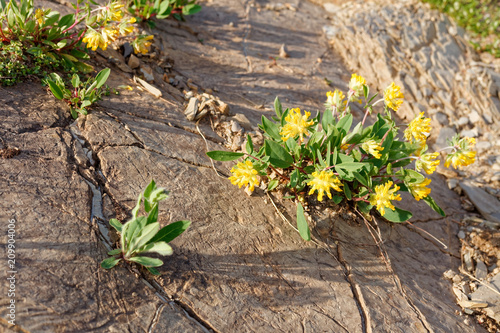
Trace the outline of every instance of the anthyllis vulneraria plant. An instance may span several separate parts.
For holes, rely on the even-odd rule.
[[[392,222],[403,222],[412,217],[411,212],[398,208],[393,204],[401,200],[400,191],[409,192],[417,201],[422,200],[444,217],[444,212],[430,196],[430,180],[424,174],[432,174],[440,162],[438,158],[440,152],[429,152],[426,142],[431,132],[430,119],[420,113],[407,125],[396,125],[392,114],[397,111],[405,99],[399,87],[393,82],[384,90],[383,97],[377,100],[377,94],[370,97],[368,87],[363,77],[353,74],[346,94],[338,90],[327,93],[326,109],[322,117],[319,111],[312,119],[310,113],[296,108],[283,110],[277,97],[275,103],[276,117],[270,120],[263,116],[260,127],[265,133],[264,145],[256,152],[251,139],[247,136],[246,153],[219,151],[211,151],[206,154],[214,160],[227,161],[245,158],[231,169],[231,182],[239,187],[248,186],[251,191],[263,181],[267,181],[267,191],[288,187],[296,199],[298,229],[303,239],[310,240],[310,234],[301,203],[305,201],[305,196],[317,195],[317,201],[332,200],[336,205],[345,199],[351,202],[356,210],[368,217],[373,208],[386,219]],[[475,162],[474,139],[454,137],[443,151],[448,151],[445,166],[464,167]],[[352,128],[353,120],[350,103],[355,102],[361,103],[363,98],[365,103],[363,120]],[[367,116],[377,112],[374,125],[365,126]],[[404,127],[404,140],[398,140],[398,132]],[[375,106],[381,103],[385,106],[375,111]]]
[[[110,1],[104,6],[98,5],[92,0],[78,0],[73,4],[74,12],[62,16],[56,11],[49,9],[35,8],[32,0],[8,1],[0,0],[0,51],[12,43],[20,43],[24,57],[18,57],[17,61],[24,61],[29,64],[42,55],[56,64],[62,63],[67,70],[75,69],[88,74],[94,69],[81,61],[90,58],[84,49],[78,49],[82,42],[89,48],[94,51],[100,48],[104,50],[113,42],[119,38],[130,38],[134,46],[135,52],[145,53],[151,42],[152,36],[136,35],[133,41],[134,24],[137,20],[123,8],[124,4],[117,0]]]
[[[120,248],[107,252],[111,257],[102,261],[101,266],[106,269],[112,268],[122,260],[129,262],[134,262],[146,267],[153,275],[160,275],[159,271],[154,268],[163,265],[163,260],[156,258],[152,258],[144,255],[151,253],[156,253],[163,256],[173,255],[173,251],[169,243],[185,231],[190,225],[191,221],[178,221],[170,224],[160,229],[160,225],[158,221],[158,206],[159,202],[167,198],[168,195],[164,188],[157,188],[153,179],[151,182],[139,196],[136,205],[132,211],[132,219],[122,225],[117,219],[111,219],[109,223],[112,227],[116,229],[120,236]],[[138,216],[142,204],[147,216]]]
[[[71,80],[72,88],[67,88],[62,78],[56,73],[52,73],[44,80],[47,84],[55,97],[68,103],[72,117],[76,119],[79,114],[87,115],[87,108],[100,99],[106,89],[103,87],[110,73],[110,68],[105,68],[97,74],[95,78],[91,76],[86,82],[82,82],[77,74],[74,74]]]

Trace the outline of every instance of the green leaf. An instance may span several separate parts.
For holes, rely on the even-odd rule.
[[[134,219],[136,219],[138,214],[139,208],[140,210],[141,201],[143,197],[143,193],[139,194],[136,204],[132,211],[133,220]]]
[[[244,153],[231,152],[227,151],[211,151],[206,153],[207,155],[208,156],[214,160],[221,161],[232,161],[244,156]]]
[[[182,8],[182,11],[183,15],[192,15],[201,11],[202,7],[200,5],[196,4],[188,4]]]
[[[146,257],[140,256],[135,256],[137,257],[132,257],[127,260],[130,261],[135,262],[143,266],[148,267],[158,267],[162,265],[163,265],[163,261],[159,259],[155,258]]]
[[[321,122],[323,129],[327,129],[329,124],[333,124],[334,120],[333,115],[331,110],[328,109],[323,112],[323,116]]]
[[[341,163],[336,165],[335,168],[337,169],[341,169],[352,172],[357,171],[364,168],[364,164],[363,163],[355,162],[344,162],[346,163]]]
[[[151,194],[156,188],[156,184],[154,180],[152,179],[151,181],[145,189],[143,193],[143,195],[146,200],[150,200]]]
[[[138,251],[138,253],[157,253],[164,256],[168,256],[173,254],[173,250],[170,245],[169,246],[166,242],[160,241],[162,242],[150,243],[148,244]]]
[[[389,208],[386,208],[383,217],[389,221],[393,222],[398,223],[404,222],[408,220],[412,217],[412,213],[408,211],[395,207],[394,211]]]
[[[74,58],[86,59],[90,59],[90,56],[86,53],[76,49],[72,49],[70,52],[72,56],[76,57]]]
[[[75,73],[72,77],[71,82],[73,87],[75,88],[79,87],[80,83],[80,79],[78,75],[76,74]]]
[[[281,137],[279,133],[280,132],[279,127],[277,124],[271,121],[264,116],[262,116],[262,128],[266,134],[277,141],[281,141]]]
[[[351,200],[352,198],[352,193],[348,185],[348,183],[344,182],[344,187],[343,185],[344,193],[345,195],[348,200]]]
[[[98,73],[95,79],[95,82],[97,82],[97,84],[95,88],[99,88],[103,85],[104,85],[108,78],[110,74],[110,70],[109,68],[105,68]]]
[[[304,212],[302,205],[298,202],[297,209],[297,226],[300,235],[304,240],[309,241],[311,240],[310,231],[305,217]]]
[[[113,258],[115,257],[111,257],[106,259],[101,262],[101,267],[105,269],[110,269],[114,267],[121,259]]]
[[[147,224],[141,231],[139,235],[138,235],[133,243],[131,250],[132,252],[142,247],[146,244],[156,235],[160,228],[159,222],[154,222],[156,223]]]
[[[367,178],[361,174],[357,172],[354,171],[353,174],[356,179],[363,185],[367,187],[369,186],[368,183]]]
[[[48,80],[47,81],[47,82],[51,91],[53,94],[57,99],[62,100],[63,98],[63,93],[59,87],[54,81]]]
[[[274,102],[274,106],[275,112],[278,118],[281,119],[282,113],[283,112],[281,103],[278,97],[276,97]]]
[[[157,276],[160,275],[160,272],[156,269],[152,267],[146,267],[148,271],[152,274]]]
[[[285,169],[286,168],[292,165],[294,161],[292,156],[279,144],[273,141],[269,140],[265,140],[265,151],[266,155],[270,157],[270,162],[273,166]]]
[[[431,208],[442,216],[446,216],[445,212],[442,209],[435,201],[433,198],[428,195],[427,197],[423,198],[423,199]]]
[[[60,19],[58,23],[58,27],[62,30],[66,29],[74,23],[74,19],[75,15],[73,14],[67,14]]]
[[[373,206],[363,201],[358,201],[357,203],[357,207],[359,208],[361,212],[367,215],[369,214]]]
[[[84,102],[83,100],[80,106],[81,109],[82,107],[82,109],[87,107],[91,105],[92,103],[92,102],[88,100],[84,100]]]
[[[369,93],[369,87],[367,85],[363,85],[363,91],[365,100],[367,100]]]
[[[301,181],[300,173],[298,169],[295,169],[290,175],[290,181],[289,185],[291,188],[295,188]]]
[[[339,204],[343,199],[343,197],[338,195],[334,195],[332,196],[332,200],[335,204]]]
[[[79,71],[85,74],[87,74],[91,73],[94,69],[94,67],[80,61],[76,63],[74,63],[74,67]]]
[[[251,136],[248,133],[247,135],[246,150],[248,154],[251,154],[254,150],[254,148]]]
[[[119,220],[115,219],[110,219],[109,224],[116,230],[121,233],[123,229],[123,225],[121,224]]]
[[[274,190],[279,184],[279,180],[277,179],[273,179],[269,181],[268,188],[267,190],[270,191]]]
[[[110,251],[109,250],[108,255],[112,256],[117,255],[122,253],[122,249],[115,249]]]
[[[353,120],[353,116],[350,113],[343,117],[342,117],[336,125],[336,128],[340,130],[341,129],[345,131],[345,133],[348,133],[352,124]]]
[[[190,221],[186,221],[178,221],[170,224],[164,227],[160,230],[158,232],[148,243],[154,243],[162,241],[168,243],[173,240],[181,234],[188,228],[191,223]]]

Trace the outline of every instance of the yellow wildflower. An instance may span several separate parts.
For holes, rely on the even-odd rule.
[[[457,142],[455,142],[459,139],[454,139],[455,143],[455,147],[456,151],[447,155],[445,162],[445,167],[449,167],[450,163],[455,169],[464,167],[474,163],[475,161],[476,151],[472,151],[477,141],[473,138],[464,137]]]
[[[336,88],[334,92],[330,91],[326,93],[327,98],[327,102],[326,104],[327,106],[332,108],[332,111],[335,115],[335,112],[342,112],[344,107],[345,107],[345,101],[342,101],[345,97],[343,93],[339,90],[338,91]]]
[[[291,138],[294,139],[298,135],[300,136],[300,140],[303,141],[303,136],[308,134],[308,128],[313,125],[314,121],[312,120],[308,121],[309,115],[310,117],[310,112],[305,111],[303,116],[301,113],[301,111],[298,107],[290,110],[289,114],[285,118],[286,124],[282,128],[280,132],[283,141],[286,141]]]
[[[244,185],[249,185],[249,190],[253,192],[255,184],[257,186],[259,182],[258,175],[258,171],[254,167],[251,161],[248,160],[244,162],[239,162],[236,166],[232,168],[230,172],[234,175],[228,178],[233,185],[238,185],[240,189]]]
[[[384,100],[387,107],[392,109],[397,112],[399,108],[403,102],[404,96],[402,92],[400,91],[401,87],[397,86],[393,81],[390,86],[385,89],[384,94]]]
[[[44,23],[44,11],[41,9],[37,9],[35,13],[35,16],[37,21],[40,26]]]
[[[349,86],[349,92],[348,97],[350,101],[357,102],[361,103],[361,100],[359,96],[363,93],[363,87],[366,83],[365,79],[363,77],[359,76],[356,74],[352,74],[351,81],[350,79]]]
[[[400,202],[401,198],[399,194],[395,195],[395,193],[401,188],[397,185],[392,189],[389,188],[393,185],[393,181],[389,181],[382,185],[377,185],[375,188],[375,194],[371,194],[369,200],[371,205],[375,206],[383,217],[385,213],[385,207],[392,209],[390,210],[395,210],[395,207],[392,205],[391,200],[396,200]]]
[[[102,29],[102,35],[106,43],[106,47],[110,45],[113,41],[115,41],[119,34],[119,31],[113,26],[107,26]]]
[[[431,174],[436,170],[436,166],[440,164],[440,160],[433,160],[438,157],[439,153],[435,152],[436,153],[428,153],[421,155],[415,164],[415,167],[417,171],[421,171],[423,169],[427,174]]]
[[[425,178],[424,180],[418,183],[413,183],[409,185],[409,189],[411,193],[417,201],[426,197],[430,194],[431,190],[432,189],[428,188],[424,187],[428,185],[431,183],[431,179]]]
[[[332,195],[330,191],[330,187],[337,191],[342,192],[341,186],[343,186],[342,182],[335,176],[334,177],[333,171],[326,171],[324,170],[320,172],[313,172],[312,175],[314,178],[307,183],[308,185],[312,187],[309,193],[309,195],[313,194],[316,191],[318,191],[318,201],[322,201],[325,191],[328,197],[328,198],[332,199]]]
[[[120,21],[123,17],[123,13],[121,9],[125,6],[124,5],[119,3],[117,1],[108,3],[108,5],[104,7],[99,7],[102,9],[99,14],[98,16],[98,20],[104,20],[105,22],[112,21]]]
[[[415,119],[410,122],[407,128],[404,133],[404,136],[407,141],[411,141],[413,136],[417,142],[425,141],[430,134],[431,129],[430,125],[431,119],[424,117],[424,112],[421,112]]]
[[[135,17],[132,17],[130,20],[123,22],[119,25],[119,31],[120,35],[127,35],[133,32],[134,28],[131,24],[135,23],[136,21]]]
[[[384,148],[378,143],[374,140],[373,139],[362,143],[362,146],[361,146],[364,151],[369,153],[374,157],[377,159],[380,159],[381,157],[380,150],[381,152]]]
[[[92,49],[92,51],[96,51],[99,47],[104,50],[106,50],[108,44],[107,43],[103,36],[98,32],[90,27],[88,27],[88,29],[86,33],[84,39],[83,37],[82,42],[87,44],[86,47]]]
[[[140,36],[136,38],[132,44],[133,47],[136,54],[140,53],[145,54],[148,52],[148,49],[151,44],[151,40],[155,37],[152,35],[148,35],[150,36]]]
[[[419,144],[419,148],[418,148],[412,153],[416,156],[420,156],[422,152],[426,151],[427,149],[427,145],[425,140],[421,141],[412,142]]]

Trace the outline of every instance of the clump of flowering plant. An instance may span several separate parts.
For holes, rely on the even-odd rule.
[[[137,21],[124,8],[120,0],[113,0],[104,5],[99,5],[91,0],[77,0],[73,5],[75,11],[63,16],[58,12],[50,9],[36,8],[33,0],[8,1],[0,0],[0,62],[10,62],[15,64],[8,66],[0,66],[1,83],[8,85],[14,84],[23,77],[35,75],[43,77],[46,69],[58,69],[62,67],[67,71],[79,71],[85,73],[89,73],[93,71],[92,67],[81,60],[90,59],[85,49],[80,47],[82,43],[86,44],[86,48],[95,51],[99,48],[105,50],[109,45],[120,37],[128,36],[132,40],[133,24]],[[136,53],[146,53],[153,37],[138,35],[132,42]],[[13,46],[19,49],[19,56],[7,58],[8,53],[12,53]],[[44,59],[43,63],[38,59]]]
[[[331,200],[336,204],[344,200],[351,202],[355,209],[368,216],[373,209],[390,222],[404,222],[411,218],[412,213],[395,206],[401,199],[400,192],[409,192],[417,201],[422,200],[444,217],[444,212],[431,197],[430,180],[424,175],[433,173],[440,162],[438,152],[428,152],[427,139],[431,132],[430,121],[422,111],[407,125],[396,125],[392,114],[397,111],[405,99],[399,87],[393,82],[386,88],[381,99],[376,100],[377,94],[370,97],[368,87],[363,77],[353,74],[349,84],[349,91],[345,94],[338,90],[327,93],[326,109],[322,116],[319,112],[312,119],[309,112],[302,113],[299,109],[283,109],[277,98],[275,102],[276,117],[270,120],[263,116],[261,126],[266,138],[263,147],[255,151],[250,137],[247,137],[246,153],[215,151],[206,153],[211,159],[226,161],[244,158],[244,162],[240,162],[231,171],[231,182],[240,186],[247,185],[251,191],[262,181],[267,181],[268,191],[288,187],[297,199],[297,217],[298,229],[303,239],[310,240],[310,235],[301,202],[306,195],[316,197],[318,201]],[[445,166],[462,167],[475,162],[474,139],[454,137],[446,151],[450,151],[446,158]],[[365,102],[363,120],[354,126],[350,103],[363,101]],[[376,112],[376,120],[373,125],[365,126],[367,117]],[[397,139],[399,130],[403,130],[403,140]],[[381,102],[385,105],[376,111],[375,106]]]

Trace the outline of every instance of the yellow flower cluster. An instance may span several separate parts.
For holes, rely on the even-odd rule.
[[[93,52],[99,48],[103,49],[101,50],[106,50],[109,45],[118,37],[118,31],[112,27],[108,26],[101,29],[101,33],[89,27],[82,41],[82,42],[87,44],[87,48],[91,48]]]
[[[439,154],[438,152],[433,152],[435,153],[428,153],[421,155],[415,163],[415,170],[421,172],[419,171],[423,170],[428,174],[432,174],[436,169],[437,165],[441,164],[439,159],[437,159],[437,158]]]
[[[137,55],[139,53],[146,54],[148,51],[149,47],[150,47],[152,42],[150,41],[154,38],[153,34],[148,36],[140,36],[136,38],[132,44],[134,51]]]
[[[325,170],[318,172],[312,172],[313,179],[308,182],[307,184],[312,187],[308,194],[310,195],[317,191],[318,191],[318,201],[322,201],[325,191],[328,197],[328,198],[332,199],[332,195],[330,191],[331,187],[332,188],[337,191],[342,192],[341,186],[343,186],[342,182],[334,175],[333,171],[325,171]]]
[[[385,89],[384,94],[384,99],[385,105],[389,108],[393,109],[394,111],[398,111],[399,108],[403,102],[404,96],[402,92],[400,91],[401,87],[397,86],[393,81],[390,86]]]
[[[35,17],[37,21],[40,26],[44,23],[45,20],[44,15],[44,11],[41,9],[37,9],[35,12]]]
[[[87,25],[87,31],[82,41],[82,42],[87,44],[86,47],[96,51],[98,47],[105,51],[109,45],[120,35],[127,35],[133,32],[134,28],[131,24],[135,23],[136,19],[133,17],[127,20],[123,20],[124,17],[121,9],[125,6],[117,1],[113,1],[104,7],[102,7],[98,15],[97,20],[102,22],[102,26],[97,30]],[[112,24],[113,21],[116,24]]]
[[[339,113],[343,111],[345,107],[345,101],[343,101],[345,97],[345,95],[340,90],[336,89],[334,90],[336,91],[329,91],[326,93],[327,99],[327,106],[331,108],[334,115],[336,112],[340,112]]]
[[[408,126],[405,130],[404,135],[405,139],[411,142],[413,137],[416,142],[425,142],[427,138],[430,134],[431,129],[430,125],[431,119],[424,116],[424,112],[421,112],[415,119],[410,122]]]
[[[309,135],[308,128],[314,124],[313,120],[307,121],[310,116],[310,112],[305,111],[303,116],[301,113],[301,111],[298,107],[290,110],[289,114],[285,118],[286,124],[281,128],[280,135],[282,136],[282,140],[286,142],[290,138],[294,139],[298,134],[300,137],[300,141],[303,141],[303,135]]]
[[[351,79],[349,83],[349,92],[348,97],[349,101],[362,103],[361,102],[361,100],[360,95],[363,94],[363,88],[365,84],[366,86],[366,80],[362,77],[354,73],[353,75],[352,73]]]
[[[228,178],[233,185],[238,185],[240,189],[244,185],[249,185],[249,190],[253,192],[255,185],[259,184],[258,171],[254,167],[253,163],[248,160],[244,162],[239,162],[236,166],[232,168],[230,172],[234,175]]]
[[[390,189],[393,184],[392,180],[386,183],[381,185],[377,185],[375,188],[375,194],[371,194],[369,200],[371,205],[374,205],[383,217],[385,214],[385,208],[390,208],[391,210],[395,210],[395,208],[391,201],[392,200],[400,201],[401,199],[400,194],[394,194],[401,188],[397,185],[392,189]]]
[[[362,143],[362,149],[370,154],[377,159],[380,159],[381,157],[380,151],[381,151],[385,148],[381,147],[380,143],[376,142],[376,141],[372,139]]]
[[[432,189],[428,188],[424,187],[428,185],[431,183],[431,179],[425,178],[423,181],[410,184],[409,189],[411,193],[417,201],[426,197],[430,194],[431,190]]]
[[[476,151],[472,150],[476,143],[476,139],[472,138],[465,137],[457,141],[457,139],[454,140],[455,145],[454,147],[456,151],[447,155],[445,162],[445,167],[449,167],[450,163],[455,169],[464,167],[469,165],[475,162]]]

